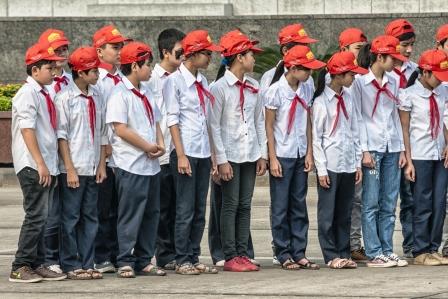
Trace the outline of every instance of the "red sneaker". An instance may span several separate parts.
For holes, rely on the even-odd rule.
[[[250,271],[259,271],[259,267],[257,265],[253,264],[249,258],[245,256],[241,256],[240,259],[241,263],[245,264]]]
[[[228,261],[225,261],[223,270],[225,271],[238,272],[247,272],[251,271],[247,265],[242,261],[240,257],[235,257]]]

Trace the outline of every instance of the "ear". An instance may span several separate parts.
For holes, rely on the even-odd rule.
[[[98,47],[97,49],[96,47],[96,51],[99,58],[102,58],[103,57],[102,52],[102,48]]]
[[[131,65],[131,68],[132,72],[137,72],[139,67],[138,68],[138,64],[135,62],[134,61]]]
[[[284,56],[288,50],[286,46],[281,46],[281,51]]]
[[[31,69],[32,74],[36,74],[39,70],[40,69],[36,66],[33,66]]]

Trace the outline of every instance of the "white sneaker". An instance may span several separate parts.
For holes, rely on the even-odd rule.
[[[62,268],[61,270],[60,265],[56,264],[52,265],[51,265],[47,267],[50,270],[56,273],[61,274],[63,273]]]
[[[383,255],[378,255],[380,256],[376,256],[374,259],[367,262],[367,267],[382,268],[386,268],[393,267],[397,266],[397,262],[392,260],[387,257]]]
[[[273,265],[277,266],[281,265],[281,264],[278,260],[276,256],[273,256]]]
[[[224,267],[225,260],[221,260],[217,262],[216,261],[215,266],[220,267]]]
[[[398,267],[403,267],[408,266],[408,262],[406,260],[402,259],[397,255],[395,253],[391,253],[393,254],[388,255],[389,260],[395,261],[396,262]]]
[[[255,265],[259,267],[260,267],[261,264],[256,260],[254,259],[250,259],[250,262]]]

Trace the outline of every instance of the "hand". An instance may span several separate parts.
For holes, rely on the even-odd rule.
[[[164,155],[166,152],[165,148],[159,145],[157,145],[157,151],[155,153],[151,152],[148,152],[147,154],[150,159],[156,159]]]
[[[219,174],[217,165],[216,164],[212,159],[213,163],[212,161],[211,177],[213,182],[218,185],[221,185],[221,182]]]
[[[282,172],[282,167],[280,163],[276,157],[270,160],[270,172],[272,176],[277,177],[283,177]]]
[[[399,168],[401,168],[405,167],[405,166],[407,162],[406,157],[404,152],[400,152],[399,163]]]
[[[112,152],[112,146],[109,144],[107,144],[106,147],[106,158],[111,156]]]
[[[305,156],[305,166],[304,170],[305,172],[309,172],[313,170],[314,166],[314,164],[313,155],[310,153]]]
[[[39,176],[39,184],[43,186],[43,187],[47,187],[51,185],[51,181],[52,179],[49,171],[45,163],[43,163],[37,165],[37,169]]]
[[[267,167],[267,161],[265,159],[261,158],[257,161],[256,170],[256,175],[258,176],[262,176],[266,173]]]
[[[446,147],[445,148],[442,154],[442,158],[445,159],[444,163],[444,167],[447,168],[448,168],[448,146]]]
[[[230,181],[233,177],[233,170],[229,162],[227,162],[218,166],[218,171],[221,179],[225,181]]]
[[[106,170],[105,166],[101,167],[98,167],[96,174],[96,183],[99,184],[103,182],[107,177]]]
[[[152,153],[154,154],[158,152],[158,145],[154,143],[149,143],[147,146],[146,150],[145,151],[147,154]]]
[[[362,165],[365,167],[374,169],[375,167],[375,162],[370,152],[364,152],[363,155],[362,161]]]
[[[318,176],[320,186],[323,188],[327,189],[330,188],[330,179],[328,175],[323,175],[325,176]]]
[[[184,155],[178,157],[178,172],[181,174],[185,174],[189,176],[193,175],[192,174],[192,172],[190,164],[188,158]]]
[[[355,185],[357,185],[361,183],[362,182],[362,178],[363,176],[361,168],[357,168],[356,170],[355,179]]]
[[[410,181],[413,182],[415,182],[415,168],[412,162],[411,162],[407,164],[405,168],[405,178]]]
[[[79,178],[77,173],[75,169],[67,169],[67,184],[69,188],[78,188],[79,186]]]

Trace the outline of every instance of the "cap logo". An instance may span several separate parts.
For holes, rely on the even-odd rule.
[[[440,64],[440,68],[443,69],[447,69],[448,67],[448,61],[442,61]]]
[[[396,51],[399,52],[400,52],[401,46],[399,45],[396,46]]]
[[[121,34],[118,29],[114,28],[111,32],[112,35],[117,36],[117,35],[121,35]]]
[[[53,55],[55,54],[54,49],[51,47],[50,46],[47,50],[48,54]]]
[[[96,65],[96,61],[92,61],[94,62],[86,63],[85,62],[84,67],[88,68],[92,68]]]
[[[207,37],[207,41],[210,43],[212,43],[212,40],[210,36],[208,34]]]
[[[298,31],[299,36],[304,37],[302,36],[307,36],[307,34],[305,30],[305,28],[304,30],[303,28]]]
[[[310,51],[307,53],[306,54],[306,58],[309,60],[311,60],[315,58],[313,53]]]
[[[61,37],[59,33],[54,32],[52,33],[48,36],[48,42],[53,42],[53,41],[61,39]]]

